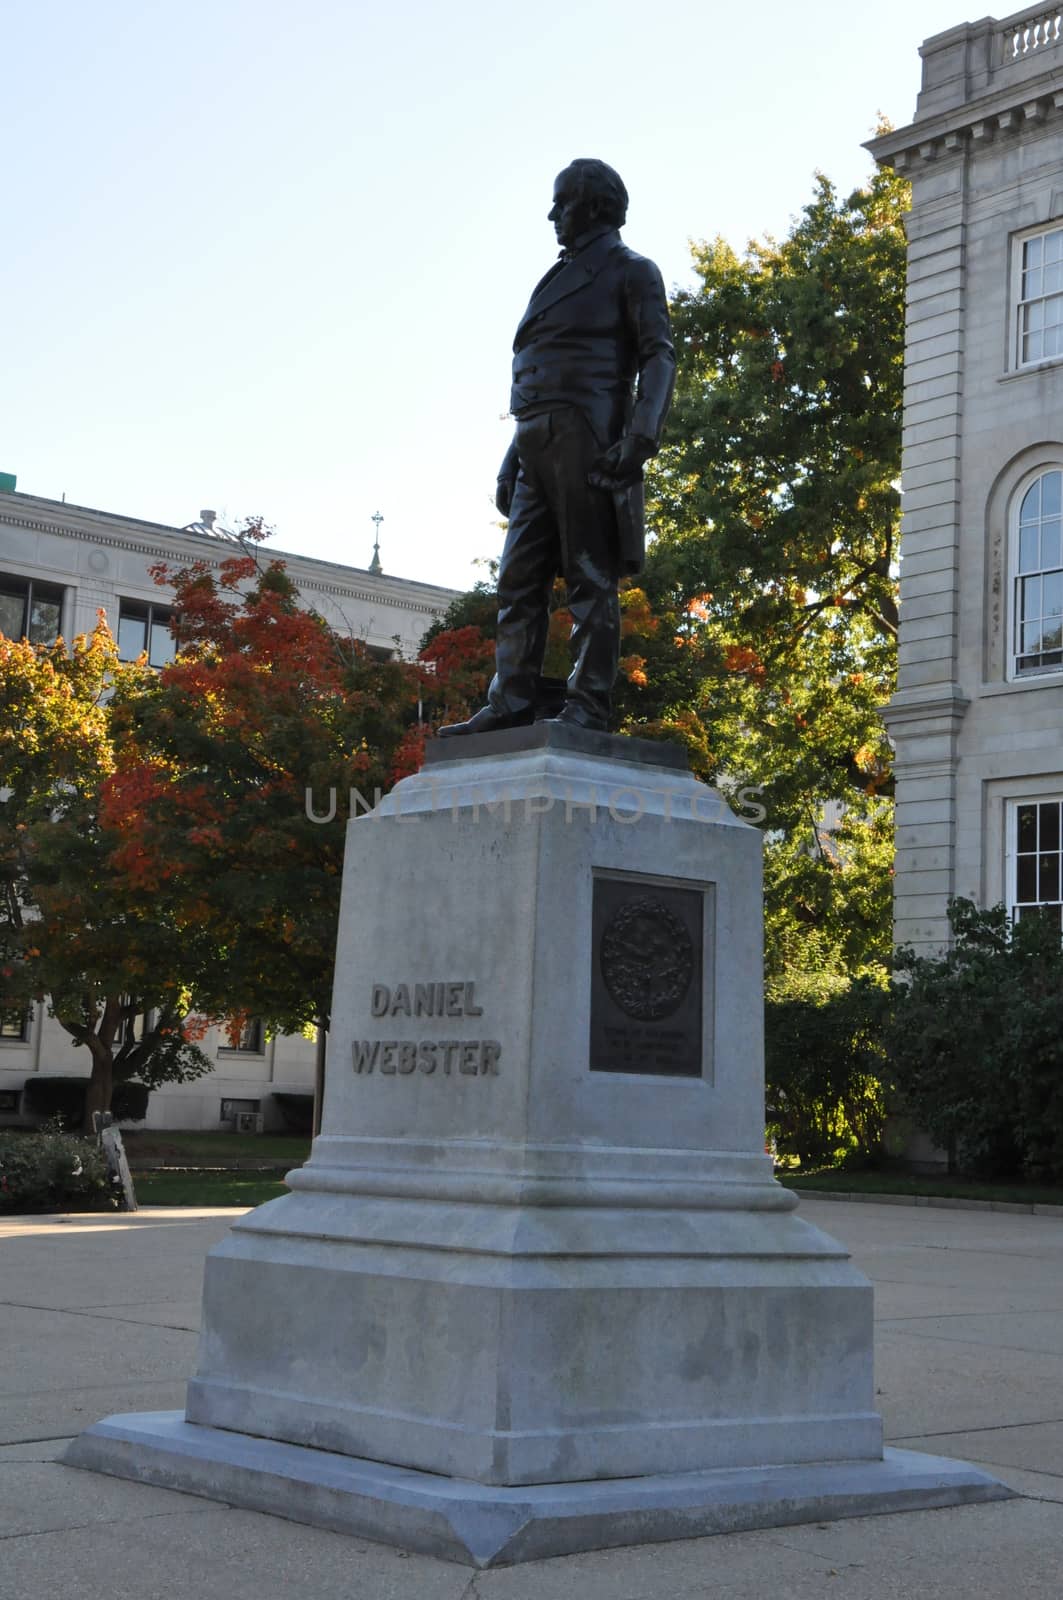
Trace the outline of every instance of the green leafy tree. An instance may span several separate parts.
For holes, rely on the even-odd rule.
[[[896,647],[896,544],[898,532],[907,184],[886,170],[844,200],[825,177],[785,240],[752,242],[741,257],[721,240],[693,248],[698,287],[678,294],[672,307],[678,354],[678,386],[662,452],[650,470],[650,507],[657,531],[643,582],[651,615],[667,624],[645,640],[647,689],[629,683],[623,698],[627,728],[637,732],[644,706],[651,726],[671,717],[696,718],[704,730],[702,775],[733,793],[746,785],[758,789],[768,838],[769,977],[817,971],[826,957],[842,977],[881,960],[888,949],[891,769],[889,748],[877,712],[893,691]],[[674,645],[680,659],[668,674],[654,657]]]
[[[90,635],[46,647],[0,637],[0,1005],[8,1015],[20,1015],[32,1003],[46,1003],[75,1046],[87,1048],[92,1064],[85,1105],[85,1126],[90,1130],[93,1112],[108,1109],[115,1084],[132,1078],[149,1086],[192,1079],[211,1068],[190,1032],[188,975],[196,958],[194,944],[174,922],[149,903],[136,908],[123,895],[112,836],[100,824],[100,796],[116,765],[113,729],[114,705],[149,692],[154,678],[144,663],[122,664],[103,618]]]

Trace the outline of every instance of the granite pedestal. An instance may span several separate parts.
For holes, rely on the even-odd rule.
[[[971,1467],[884,1449],[873,1398],[871,1289],[836,1242],[794,1216],[796,1197],[776,1184],[763,1145],[760,836],[690,774],[675,749],[544,725],[485,738],[435,744],[424,769],[349,827],[322,1131],[288,1195],[245,1216],[207,1259],[201,1343],[184,1416],[107,1418],[73,1444],[67,1460],[483,1565],[623,1543],[1005,1495],[1005,1489]]]

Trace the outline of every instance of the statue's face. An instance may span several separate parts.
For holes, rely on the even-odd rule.
[[[558,242],[566,248],[571,246],[578,236],[594,224],[598,211],[593,203],[581,198],[578,181],[570,169],[566,169],[556,178],[553,194],[553,204],[547,218],[553,223]]]

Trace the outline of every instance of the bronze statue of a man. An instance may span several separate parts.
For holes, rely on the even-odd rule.
[[[617,172],[599,160],[579,159],[557,176],[549,217],[562,248],[558,261],[537,284],[515,335],[511,407],[517,427],[499,474],[495,505],[510,520],[499,572],[496,668],[487,705],[468,721],[439,729],[440,736],[484,733],[532,722],[541,708],[541,671],[547,635],[549,598],[556,575],[564,577],[572,623],[573,664],[559,721],[589,729],[606,730],[619,657],[620,617],[617,589],[620,575],[640,570],[644,551],[642,467],[657,450],[674,385],[675,365],[663,279],[655,264],[627,248],[618,232],[626,217],[628,194]]]

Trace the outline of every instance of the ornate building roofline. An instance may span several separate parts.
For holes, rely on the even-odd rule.
[[[960,154],[970,143],[976,145],[994,138],[1010,136],[1063,113],[1063,6],[1053,5],[1020,11],[1002,20],[990,17],[962,25],[927,39],[919,50],[923,60],[922,85],[913,122],[868,141],[865,145],[878,163],[903,171]]]

